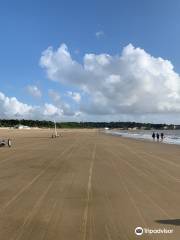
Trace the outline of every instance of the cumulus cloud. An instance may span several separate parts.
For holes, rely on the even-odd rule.
[[[40,98],[42,95],[41,91],[40,90],[37,86],[33,85],[28,85],[27,88],[28,93],[34,97]]]
[[[68,83],[68,78],[70,84],[74,84],[75,85],[79,83],[85,76],[84,77],[84,72],[82,66],[77,62],[72,59],[70,53],[69,53],[66,45],[62,44],[58,50],[54,52],[52,47],[50,47],[43,52],[40,61],[40,65],[47,70],[47,74],[50,80],[59,81],[59,80],[63,83]],[[73,83],[72,81],[73,78]]]
[[[44,107],[44,112],[42,113],[46,116],[57,116],[55,115],[59,116],[63,115],[63,110],[59,108],[58,108],[52,104],[50,104],[46,103]]]
[[[79,103],[81,101],[81,97],[80,93],[76,92],[68,91],[67,94],[67,96],[71,97],[75,102]]]
[[[77,116],[77,114],[75,110],[73,110],[69,104],[63,101],[63,100],[58,92],[52,89],[49,89],[48,93],[54,104],[57,108],[62,109],[63,114],[69,116]]]
[[[69,105],[65,103],[61,103],[63,104],[57,106],[53,104],[49,103],[45,103],[44,105],[40,106],[34,106],[23,103],[16,98],[14,97],[10,97],[4,96],[6,95],[1,92],[0,93],[0,117],[3,118],[11,118],[22,119],[20,118],[29,119],[45,119],[54,120],[52,119],[60,120],[69,116],[74,116],[75,118],[78,114],[74,111],[72,111]]]
[[[95,33],[95,34],[98,39],[104,35],[104,32],[101,30]]]
[[[63,84],[74,86],[85,93],[87,98],[86,104],[83,103],[79,106],[81,111],[89,114],[100,115],[105,115],[109,114],[114,115],[124,114],[128,115],[137,114],[153,114],[176,113],[180,113],[180,78],[179,74],[175,72],[171,62],[160,57],[156,58],[152,56],[144,50],[140,48],[136,48],[131,44],[128,45],[123,49],[121,54],[114,56],[105,53],[99,54],[90,53],[85,55],[82,64],[72,59],[71,55],[66,45],[62,44],[56,51],[51,47],[43,52],[40,61],[41,66],[46,70],[48,78],[54,81],[58,81]]]
[[[1,92],[0,93],[0,116],[3,117],[17,117],[30,115],[33,110],[33,107],[29,105],[22,103],[19,101],[14,97],[10,98],[6,96]]]

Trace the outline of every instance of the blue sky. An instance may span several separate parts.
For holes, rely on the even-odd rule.
[[[81,1],[58,1],[54,0],[24,1],[1,1],[0,14],[0,28],[1,34],[0,43],[0,91],[3,95],[0,104],[0,117],[31,117],[27,115],[23,116],[17,111],[5,110],[10,106],[4,103],[6,97],[11,103],[11,98],[15,97],[18,102],[37,108],[42,108],[41,112],[45,111],[44,104],[50,104],[55,107],[49,115],[37,113],[32,118],[43,118],[54,117],[67,120],[119,120],[160,121],[164,120],[176,122],[179,111],[177,98],[180,94],[179,85],[179,79],[174,80],[174,73],[180,73],[180,14],[180,2],[176,0],[157,1],[135,0],[119,0],[105,1],[101,0]],[[61,71],[61,64],[55,66],[59,75],[47,76],[51,66],[40,62],[42,54],[49,46],[53,47],[54,54],[63,42],[68,47],[67,51],[73,61],[84,67],[84,55],[92,53],[96,56],[107,53],[114,59],[117,55],[121,58],[123,49],[131,43],[134,48],[134,53],[139,48],[155,60],[160,57],[164,60],[169,60],[174,67],[173,72],[169,78],[169,70],[161,70],[167,74],[163,81],[159,80],[159,86],[162,86],[162,93],[175,96],[163,100],[159,99],[159,109],[153,108],[145,112],[137,99],[133,101],[133,108],[137,106],[137,111],[133,112],[131,107],[125,111],[125,104],[117,107],[117,101],[124,103],[128,95],[122,97],[120,91],[126,89],[129,83],[124,73],[115,71],[111,62],[111,72],[106,75],[107,70],[103,68],[102,76],[84,73],[77,76],[68,64],[65,75],[71,78],[61,80],[65,70]],[[120,89],[113,103],[108,90],[114,85],[104,85],[105,80],[111,76],[117,75],[123,79],[124,85]],[[132,91],[138,95],[139,89],[135,83],[137,76],[131,76],[131,85],[135,86],[130,91],[132,97]],[[167,90],[163,85],[170,77],[177,90],[173,88]],[[47,93],[52,90],[60,95],[61,100],[56,101]],[[82,81],[75,83],[82,75],[88,79],[89,83],[85,87]],[[30,86],[36,87],[42,93],[38,96],[30,91]],[[99,84],[98,90],[92,87],[91,78],[97,78],[95,82]],[[72,97],[80,93],[80,99],[74,101]],[[64,105],[70,110],[70,114],[65,115]],[[149,94],[141,89],[140,96]],[[138,84],[146,84],[139,79]],[[113,109],[105,112],[104,108]],[[133,67],[128,65],[127,71]],[[148,109],[149,103],[143,108]],[[146,71],[153,66],[150,64]],[[145,97],[145,101],[149,100]]]

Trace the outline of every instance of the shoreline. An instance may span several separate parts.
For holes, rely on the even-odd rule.
[[[109,134],[115,136],[124,138],[133,139],[135,140],[148,142],[157,143],[175,145],[180,145],[180,136],[178,137],[172,136],[167,133],[166,133],[164,138],[163,140],[159,139],[159,141],[155,140],[153,140],[151,135],[152,133],[151,131],[145,132],[144,130],[144,135],[139,132],[135,131],[134,132],[130,131],[121,131],[108,130],[104,131],[105,134]]]

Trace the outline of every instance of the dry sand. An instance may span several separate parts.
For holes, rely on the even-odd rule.
[[[139,141],[106,135],[97,131],[63,131],[63,137],[51,139],[51,130],[10,130],[0,129],[0,136],[13,138],[13,148],[0,148],[0,239],[6,240],[103,240],[164,239],[180,239],[180,146],[162,144]],[[138,238],[133,231],[138,226],[155,229],[173,229],[173,234],[144,234]]]

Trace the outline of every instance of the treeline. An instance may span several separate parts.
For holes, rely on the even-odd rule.
[[[57,122],[57,128],[106,128],[104,127],[113,128],[121,128],[126,129],[130,128],[147,129],[164,129],[164,128],[168,129],[172,129],[177,128],[175,129],[180,129],[180,125],[178,125],[174,126],[173,124],[169,125],[165,124],[156,124],[146,123],[126,122]],[[46,120],[41,121],[37,120],[29,120],[21,119],[23,120],[9,119],[0,119],[0,127],[13,127],[17,125],[23,125],[31,127],[48,128],[53,128],[54,126],[54,122],[50,121],[44,121]]]

